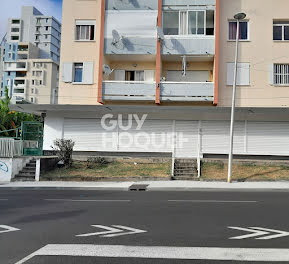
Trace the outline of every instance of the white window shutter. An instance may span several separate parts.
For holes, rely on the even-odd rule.
[[[120,81],[125,81],[125,70],[115,70],[114,72],[115,80]]]
[[[71,62],[64,62],[63,64],[62,77],[62,81],[67,83],[72,82],[73,76],[73,63]]]
[[[92,62],[84,62],[83,65],[83,83],[86,84],[93,84],[94,82],[94,63]]]
[[[155,78],[155,71],[153,70],[145,70],[144,73],[144,80],[149,82],[153,82]]]
[[[237,70],[237,85],[242,86],[246,86],[250,85],[250,64],[248,63],[238,63]],[[234,82],[234,70],[235,64],[233,63],[227,63],[227,85],[232,86]]]
[[[270,85],[274,85],[274,64],[270,64],[269,67],[269,83]]]

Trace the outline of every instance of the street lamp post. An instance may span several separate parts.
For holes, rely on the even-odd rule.
[[[239,41],[240,24],[240,20],[241,20],[245,19],[246,15],[245,13],[239,13],[234,16],[234,17],[237,21],[236,43],[235,61],[234,74],[233,92],[232,99],[231,119],[230,132],[230,147],[229,151],[228,170],[228,183],[231,183],[232,179],[232,172],[233,152],[233,147],[234,129],[235,109],[236,90],[237,76],[238,59]]]

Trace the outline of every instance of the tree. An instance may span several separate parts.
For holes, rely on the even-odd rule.
[[[0,137],[14,137],[16,134],[16,129],[20,127],[22,122],[25,121],[38,121],[38,118],[33,115],[14,111],[10,111],[9,106],[11,99],[8,94],[8,90],[6,86],[5,88],[5,92],[4,96],[0,101]],[[7,131],[7,130],[11,130],[12,131]],[[12,130],[15,129],[15,131]]]

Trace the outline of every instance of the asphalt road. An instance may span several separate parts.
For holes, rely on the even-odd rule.
[[[102,264],[137,263],[147,264],[156,263],[164,264],[187,263],[213,264],[220,263],[255,263],[289,263],[289,234],[277,231],[289,231],[289,192],[235,191],[202,191],[180,192],[123,192],[80,190],[9,190],[3,189],[0,193],[0,264],[24,264],[83,264],[98,263]],[[102,233],[110,230],[114,230],[107,234]],[[9,232],[8,228],[17,228]],[[248,236],[243,238],[239,236]]]

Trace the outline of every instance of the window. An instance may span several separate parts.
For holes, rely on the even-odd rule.
[[[273,74],[274,76],[273,81],[275,85],[289,85],[289,64],[274,64],[274,69]]]
[[[47,27],[46,25],[45,30],[48,31],[49,29],[48,25]]]
[[[74,82],[79,82],[80,84],[83,80],[83,63],[75,63],[74,66]]]
[[[48,23],[49,19],[47,17],[46,19],[46,23]]]
[[[11,32],[19,32],[20,31],[19,28],[11,28]]]
[[[84,21],[78,20],[76,22],[76,31],[75,40],[86,41],[91,41],[95,40],[95,21],[88,21],[82,20]]]
[[[39,24],[41,24],[41,18],[37,18],[37,19],[36,23]]]
[[[274,21],[273,26],[273,40],[280,41],[289,41],[289,21]]]
[[[45,39],[48,39],[48,35],[45,35]]]
[[[11,40],[13,41],[14,40],[19,40],[19,36],[11,36]]]
[[[144,71],[125,71],[125,81],[144,81]]]
[[[34,103],[34,97],[31,97],[30,100],[31,103]]]
[[[34,94],[34,88],[31,88],[31,94]]]
[[[20,20],[17,19],[13,19],[12,22],[12,24],[20,24]]]
[[[240,22],[239,39],[242,40],[247,40],[249,39],[248,34],[248,21],[244,21]],[[236,40],[237,30],[237,21],[229,21],[229,40]]]
[[[32,85],[35,85],[35,80],[32,80]]]
[[[237,85],[244,86],[249,86],[250,84],[250,64],[248,63],[238,63],[237,70]],[[234,82],[234,68],[235,64],[233,63],[227,63],[227,84],[228,86],[232,86]]]
[[[191,10],[193,11],[165,11],[163,15],[163,30],[165,35],[214,35],[214,10],[205,10],[199,11]]]

